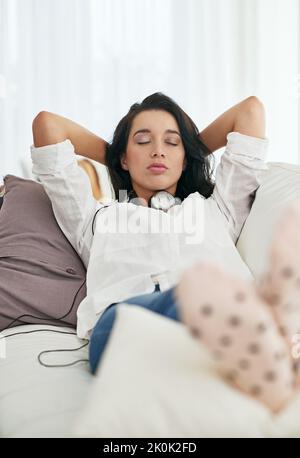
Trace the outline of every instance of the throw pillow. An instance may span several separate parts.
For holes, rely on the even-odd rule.
[[[86,295],[86,287],[85,283],[86,271],[81,259],[62,232],[55,218],[50,201],[42,185],[32,180],[24,179],[8,174],[4,179],[5,187],[5,193],[0,215],[0,331],[7,327],[30,323],[76,326],[76,314],[78,306]]]

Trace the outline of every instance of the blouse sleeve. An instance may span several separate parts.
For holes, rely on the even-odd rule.
[[[236,243],[246,219],[250,212],[255,196],[255,192],[260,185],[262,173],[269,168],[265,162],[269,141],[267,138],[261,138],[249,136],[238,132],[232,132],[227,135],[227,145],[216,170],[215,183],[215,187],[212,195],[220,209],[227,219],[229,223],[229,228],[230,234],[235,243]]]
[[[104,206],[94,199],[89,179],[87,175],[77,163],[74,147],[68,139],[60,143],[39,147],[31,146],[31,155],[33,166],[32,171],[44,188],[51,201],[53,210],[58,223],[61,229],[69,241],[80,256],[87,268],[93,236],[92,229],[93,218],[98,209]]]

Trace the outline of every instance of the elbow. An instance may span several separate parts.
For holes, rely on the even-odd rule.
[[[33,120],[32,125],[32,130],[33,132],[36,131],[47,124],[48,123],[50,118],[52,115],[52,113],[46,111],[42,111],[38,113]]]
[[[40,111],[34,119],[32,123],[32,128],[33,142],[35,147],[40,147],[50,143],[48,143],[48,135],[47,135],[49,120],[49,113],[45,111]]]
[[[245,104],[244,103],[245,109],[250,113],[259,114],[264,114],[265,110],[265,108],[263,102],[256,96],[250,96],[244,100]]]
[[[250,123],[257,126],[256,131],[257,129],[256,136],[264,138],[265,137],[265,133],[266,117],[265,108],[263,103],[258,97],[254,96],[250,96],[247,100],[246,109],[246,116],[248,116]]]
[[[56,119],[56,116],[52,113],[45,111],[40,111],[34,119],[32,123],[32,130],[34,146],[37,147],[45,146],[51,144],[57,143],[62,140],[63,136],[60,126]]]
[[[241,105],[241,110],[239,111],[234,123],[234,130],[243,134],[260,138],[265,138],[265,126],[266,122],[265,117],[265,109],[263,104],[257,96],[251,96],[245,99]]]

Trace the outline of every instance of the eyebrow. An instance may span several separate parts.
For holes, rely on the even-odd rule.
[[[144,128],[145,129],[140,129],[134,133],[136,134],[132,135],[134,136],[138,133],[151,133],[151,130]],[[170,129],[168,129],[164,132],[167,133],[174,133],[180,136],[181,137],[180,133],[178,131]]]

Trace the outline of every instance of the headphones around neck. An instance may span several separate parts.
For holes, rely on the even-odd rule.
[[[179,205],[182,201],[177,197],[175,197],[170,193],[166,191],[157,191],[151,198],[148,203],[148,207],[152,208],[166,212],[175,205]],[[132,199],[133,203],[137,205],[143,205],[142,201],[139,204],[139,199],[137,195],[133,189],[128,195],[127,202],[131,202]]]

